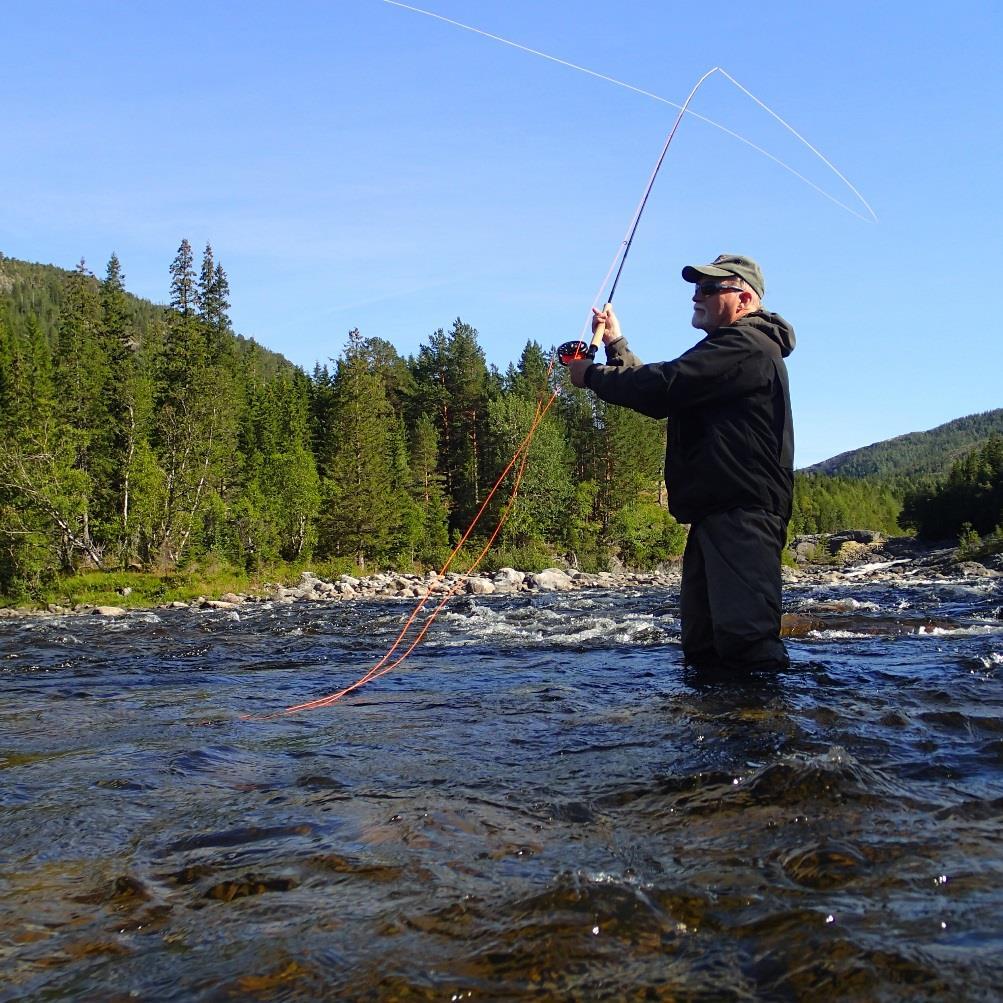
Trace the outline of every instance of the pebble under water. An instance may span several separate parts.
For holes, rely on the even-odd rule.
[[[636,1000],[998,1000],[1003,982],[1003,579],[788,586],[787,607],[812,619],[812,629],[789,642],[793,668],[762,680],[693,674],[681,666],[677,592],[656,588],[455,599],[407,663],[325,710],[248,721],[341,688],[383,655],[413,606],[402,602],[254,604],[235,610],[173,610],[0,621],[0,1000]]]

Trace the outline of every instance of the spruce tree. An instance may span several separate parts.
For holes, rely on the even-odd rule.
[[[410,441],[411,494],[421,511],[422,531],[418,546],[418,558],[421,562],[441,566],[448,555],[449,543],[448,520],[448,510],[443,487],[443,479],[438,470],[439,451],[437,434],[433,420],[427,414],[421,414],[413,426]]]
[[[221,264],[215,261],[211,245],[207,243],[204,251],[202,264],[196,292],[196,301],[210,360],[217,361],[229,352],[232,344],[230,319],[227,312],[230,307],[229,296],[230,292],[229,281]]]
[[[191,245],[187,238],[184,238],[179,246],[178,251],[170,267],[171,282],[170,287],[170,307],[184,319],[196,313],[198,292],[194,268],[194,260]]]
[[[196,540],[203,549],[212,549],[225,543],[227,494],[233,485],[240,459],[237,449],[237,428],[242,408],[240,387],[229,360],[211,358],[204,322],[196,315],[195,282],[190,243],[184,239],[171,266],[171,303],[164,346],[157,365],[157,393],[153,439],[157,463],[161,471],[156,513],[145,559],[175,567]]]
[[[449,499],[451,529],[462,532],[476,513],[483,498],[489,476],[485,462],[487,444],[487,406],[492,394],[491,380],[483,352],[478,344],[476,330],[457,318],[448,335],[441,328],[430,337],[429,345],[421,345],[414,370],[420,409],[434,418],[439,438],[442,470]]]
[[[395,420],[380,378],[368,366],[360,333],[356,329],[349,333],[349,342],[338,365],[334,381],[334,396],[329,425],[322,432],[322,448],[325,458],[318,545],[322,555],[352,558],[363,569],[368,561],[383,559],[402,548],[402,519],[410,503],[406,488],[407,469],[401,469],[403,442],[402,428]]]
[[[114,252],[108,262],[105,278],[101,285],[102,333],[109,359],[110,369],[106,390],[109,429],[105,462],[100,473],[103,491],[108,497],[107,521],[111,527],[110,536],[121,564],[127,566],[138,558],[141,537],[151,534],[151,497],[158,481],[158,473],[150,442],[153,401],[153,386],[149,375],[143,368],[139,354],[139,338],[130,321],[121,266]]]

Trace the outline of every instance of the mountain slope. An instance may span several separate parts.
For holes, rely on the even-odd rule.
[[[1003,434],[1003,407],[959,418],[926,431],[910,433],[843,453],[802,469],[806,472],[857,478],[907,478],[945,474],[955,459],[984,443],[992,434]]]

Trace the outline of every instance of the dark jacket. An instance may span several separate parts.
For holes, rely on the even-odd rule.
[[[679,522],[694,523],[707,514],[739,507],[763,508],[789,521],[793,494],[793,433],[787,371],[783,360],[795,347],[794,329],[778,314],[758,311],[740,318],[734,325],[713,332],[673,362],[644,364],[630,351],[623,337],[607,346],[607,366],[595,365],[586,372],[586,385],[602,399],[659,419],[670,418],[665,469],[670,511]]]

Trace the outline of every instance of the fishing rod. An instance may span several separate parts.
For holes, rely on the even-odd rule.
[[[421,641],[444,606],[481,563],[511,513],[527,463],[530,447],[539,426],[558,396],[560,390],[554,389],[545,404],[541,397],[528,431],[439,574],[443,576],[486,511],[490,501],[514,468],[515,474],[509,496],[493,532],[466,572],[462,574],[420,625],[417,616],[432,598],[433,585],[425,592],[384,657],[354,682],[335,693],[285,708],[281,713],[288,714],[327,707],[364,685],[398,667]],[[631,246],[656,178],[681,121],[695,95],[704,82],[715,73],[721,74],[777,119],[841,178],[861,200],[875,218],[874,213],[852,185],[809,143],[719,66],[714,67],[701,76],[682,105],[665,142],[631,223],[594,300],[598,302],[611,274],[616,271],[605,306],[610,307]],[[605,332],[605,322],[596,324],[591,343],[582,340],[566,342],[559,346],[555,355],[564,366],[578,359],[594,359]],[[772,155],[754,146],[831,200],[836,200]],[[447,19],[393,0],[383,0],[388,3],[442,20]],[[397,657],[393,658],[413,626],[417,634]],[[486,33],[454,21],[447,22],[481,34]],[[505,39],[488,35],[496,40],[525,49]],[[724,130],[749,145],[753,144],[729,130]],[[526,49],[534,54],[554,59],[546,54]],[[548,375],[548,380],[555,361],[552,357]],[[592,71],[583,70],[595,76],[603,76]],[[622,82],[603,77],[623,86]],[[566,64],[580,70],[584,68]]]
[[[625,239],[614,258],[614,266],[619,257],[619,264],[604,309],[609,309],[641,218],[654,184],[669,148],[687,108],[703,83],[716,72],[722,72],[719,67],[713,67],[701,76],[680,108],[676,118],[664,144]],[[562,343],[557,349],[557,357],[565,367],[573,361],[584,359],[594,360],[605,333],[605,322],[599,322],[596,326],[591,341],[575,340]]]

